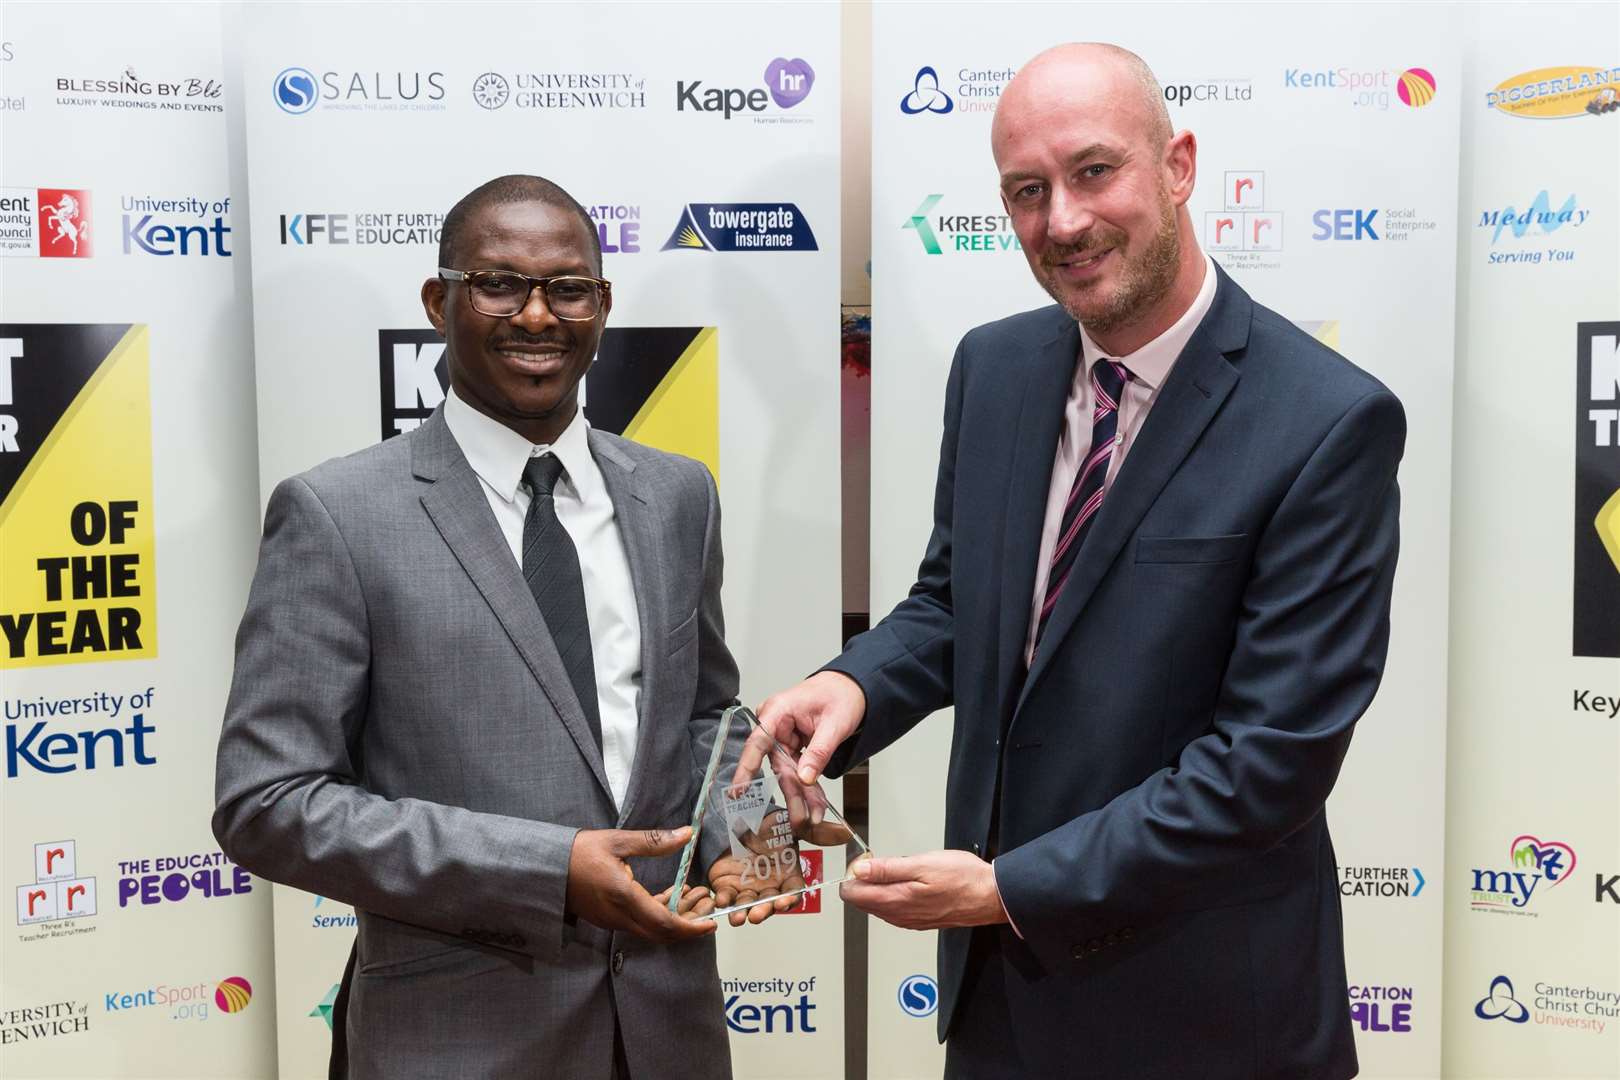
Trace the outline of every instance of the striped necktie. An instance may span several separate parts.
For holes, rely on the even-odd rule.
[[[1094,403],[1091,447],[1073,482],[1065,505],[1057,542],[1051,560],[1045,596],[1040,612],[1035,641],[1039,643],[1062,590],[1067,582],[1091,522],[1099,509],[1104,496],[1104,486],[1111,460],[1121,440],[1118,434],[1118,410],[1124,386],[1132,376],[1121,363],[1103,358],[1093,365],[1092,376]]]

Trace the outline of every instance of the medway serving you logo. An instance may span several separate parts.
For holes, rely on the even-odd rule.
[[[1544,892],[1569,880],[1577,864],[1576,853],[1569,844],[1558,841],[1545,841],[1528,834],[1520,834],[1510,844],[1510,870],[1472,869],[1471,906],[1474,910],[1506,914],[1535,914],[1525,910],[1538,889]]]
[[[797,206],[791,203],[729,203],[725,204],[687,204],[662,250],[700,250],[724,252],[749,251],[815,251],[819,249],[809,224]]]

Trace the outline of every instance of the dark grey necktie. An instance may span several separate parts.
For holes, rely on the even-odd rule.
[[[599,751],[603,744],[593,656],[579,557],[571,538],[557,517],[554,499],[554,486],[565,468],[554,454],[530,458],[523,471],[533,497],[524,523],[522,571],[554,641]]]

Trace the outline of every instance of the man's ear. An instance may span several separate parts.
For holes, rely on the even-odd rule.
[[[441,279],[435,277],[424,280],[421,290],[421,299],[428,318],[441,337],[445,335],[445,324],[444,309],[447,296],[446,283]]]

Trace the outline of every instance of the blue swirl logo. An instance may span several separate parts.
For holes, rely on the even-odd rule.
[[[273,95],[277,105],[284,111],[295,115],[307,112],[314,107],[318,100],[317,78],[308,70],[300,67],[290,67],[278,74],[273,84]]]
[[[922,974],[907,977],[900,985],[898,995],[899,1004],[903,1011],[913,1017],[921,1018],[931,1015],[936,1011],[939,1001],[939,993],[937,984],[933,978]]]

